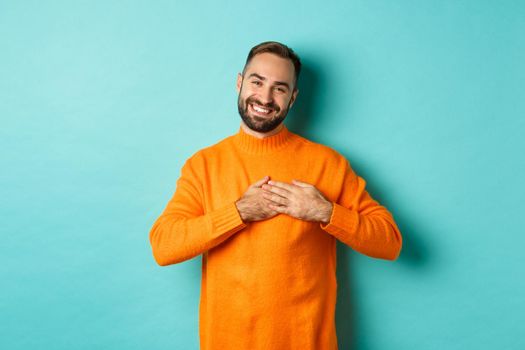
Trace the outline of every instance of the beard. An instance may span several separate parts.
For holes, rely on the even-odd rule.
[[[268,132],[274,130],[285,118],[288,113],[290,105],[291,99],[286,109],[282,110],[276,104],[272,103],[263,104],[259,101],[254,98],[250,97],[245,100],[241,100],[241,95],[239,92],[238,101],[238,111],[242,119],[247,126],[252,130],[258,132]],[[265,107],[270,108],[274,111],[275,115],[273,118],[269,119],[262,117],[254,115],[250,115],[248,109],[250,104],[254,103]]]

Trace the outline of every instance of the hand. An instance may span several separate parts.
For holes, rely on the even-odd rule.
[[[326,223],[329,222],[333,208],[333,204],[324,197],[313,185],[299,181],[293,179],[292,184],[274,181],[270,181],[261,187],[264,191],[263,196],[271,202],[268,206],[272,210],[289,215],[302,220]]]
[[[258,221],[270,218],[278,214],[278,212],[272,209],[267,205],[271,202],[263,197],[263,191],[261,187],[262,185],[267,183],[269,179],[269,176],[265,176],[264,178],[249,186],[247,190],[240,199],[235,202],[240,215],[243,222]]]

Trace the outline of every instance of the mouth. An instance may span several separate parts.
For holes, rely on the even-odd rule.
[[[254,103],[250,103],[249,106],[250,110],[256,114],[262,116],[267,116],[271,114],[274,110],[270,108],[259,105]]]

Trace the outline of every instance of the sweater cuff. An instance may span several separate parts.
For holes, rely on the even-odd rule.
[[[329,222],[326,224],[321,223],[320,226],[322,229],[338,238],[341,238],[347,236],[349,232],[355,232],[356,228],[359,223],[359,214],[354,210],[349,209],[339,204],[332,202],[333,208]]]
[[[236,206],[234,202],[233,202],[209,213],[210,217],[210,221],[213,232],[218,236],[234,231],[237,231],[247,226],[242,220]]]

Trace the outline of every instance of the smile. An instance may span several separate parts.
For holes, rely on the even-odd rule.
[[[263,115],[267,115],[274,111],[273,110],[256,105],[252,104],[250,104],[251,109],[258,114]]]

